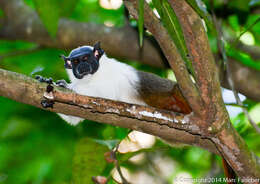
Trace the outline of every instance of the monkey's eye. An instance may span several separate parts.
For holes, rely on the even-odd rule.
[[[72,61],[76,64],[80,62],[78,61],[80,60],[76,59]]]
[[[87,61],[88,59],[87,55],[86,57],[85,55],[82,59],[83,61]]]

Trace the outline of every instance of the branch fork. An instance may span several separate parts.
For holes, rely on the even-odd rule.
[[[235,130],[231,123],[222,98],[219,80],[216,66],[213,55],[210,48],[207,35],[203,26],[201,19],[195,11],[190,7],[186,1],[170,0],[168,2],[176,14],[180,22],[188,50],[191,57],[192,65],[195,72],[195,85],[191,80],[184,61],[178,51],[168,32],[159,19],[155,16],[153,11],[145,1],[144,8],[144,25],[153,35],[162,49],[176,77],[179,86],[184,96],[192,109],[194,113],[192,124],[196,128],[198,129],[199,133],[212,141],[218,150],[240,178],[250,178],[255,179],[260,178],[260,167],[257,163],[254,157],[243,140]],[[136,19],[138,19],[138,0],[124,0],[125,5],[128,9],[131,15]]]

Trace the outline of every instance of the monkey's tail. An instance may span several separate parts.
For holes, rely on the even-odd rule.
[[[223,157],[222,156],[222,161],[224,172],[224,174],[227,180],[226,179],[227,183],[228,184],[237,184],[236,175],[236,173],[234,171]]]

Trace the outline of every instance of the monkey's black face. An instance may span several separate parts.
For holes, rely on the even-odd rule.
[[[80,47],[75,49],[71,51],[70,55],[68,57],[62,56],[65,62],[65,65],[64,65],[66,69],[72,69],[74,76],[78,79],[82,79],[85,75],[92,74],[93,74],[98,70],[99,66],[99,60],[101,56],[102,56],[104,52],[100,47],[100,43],[96,43],[98,44],[95,44],[93,50],[91,47],[87,46]]]
[[[95,54],[88,53],[90,54],[87,54],[77,58],[71,60],[71,64],[73,73],[76,78],[81,79],[86,75],[90,74],[94,74],[98,69],[99,65],[99,61],[98,60],[94,55]]]

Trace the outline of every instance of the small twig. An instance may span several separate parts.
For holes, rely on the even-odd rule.
[[[122,170],[121,172],[121,168],[117,159],[116,154],[118,151],[119,146],[120,142],[116,145],[116,146],[114,150],[113,151],[114,155],[113,153],[115,161],[114,164],[115,162],[115,166],[119,174],[119,175],[121,178],[123,184],[130,184],[123,175]]]
[[[115,164],[116,164],[116,168],[122,180],[123,184],[130,184],[125,178],[123,175],[123,174],[120,167],[118,163],[118,161],[116,161]]]
[[[225,105],[230,106],[238,107],[242,108],[246,108],[243,104],[242,106],[236,103],[225,103]]]
[[[260,21],[260,17],[258,18],[250,25],[242,32],[240,34],[233,43],[232,46],[232,47],[236,47],[239,41],[243,34],[244,34],[248,31]]]

